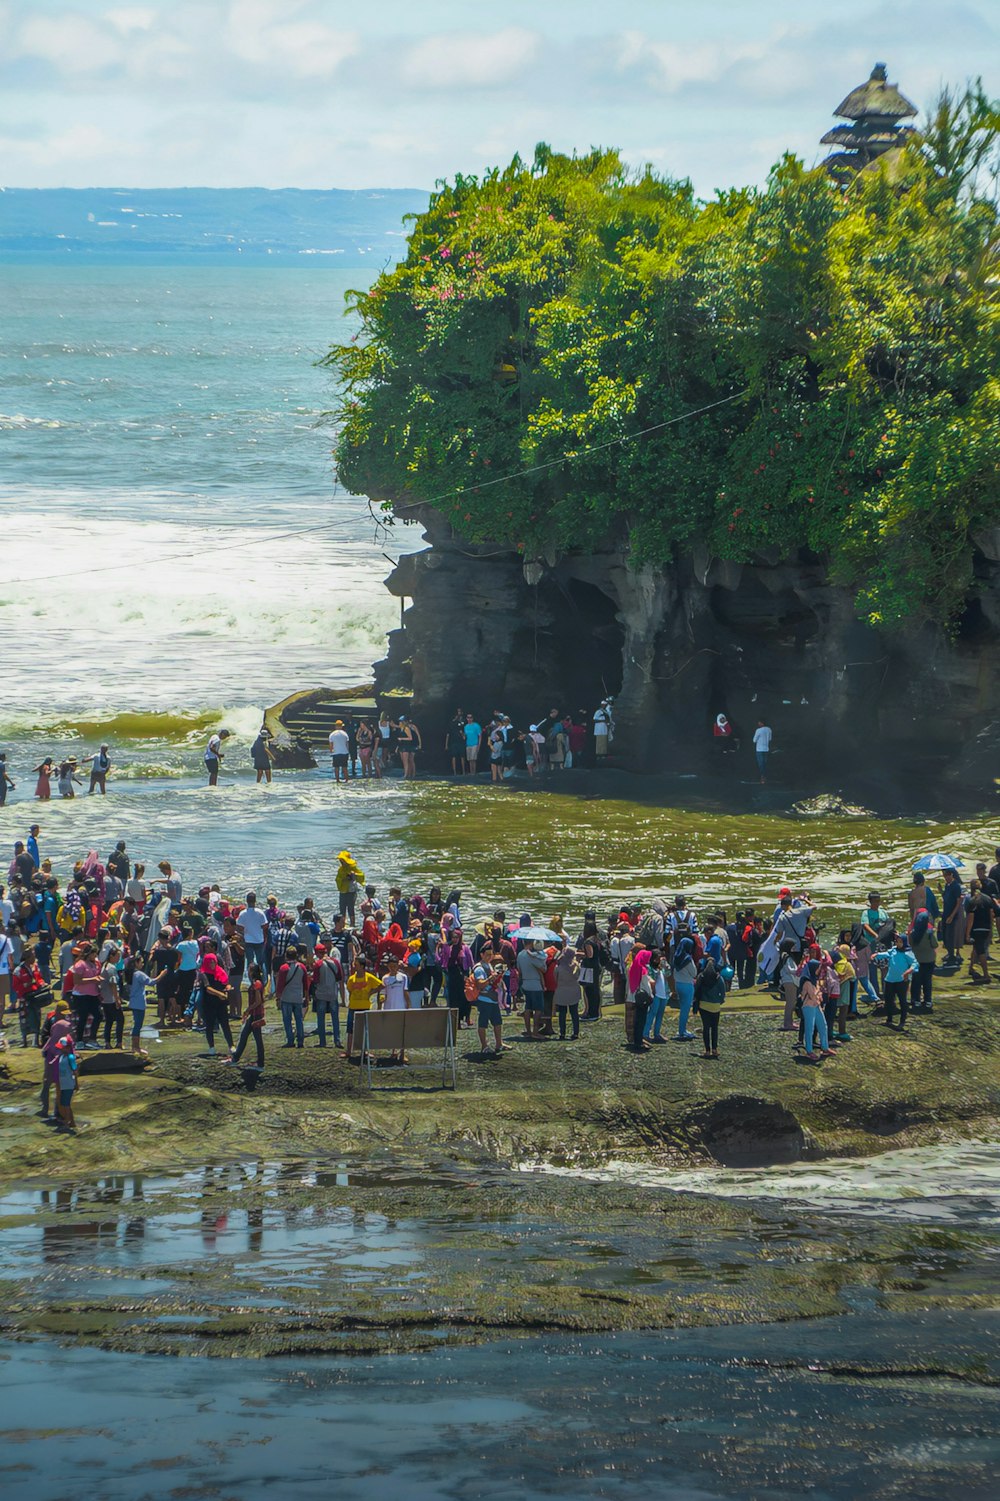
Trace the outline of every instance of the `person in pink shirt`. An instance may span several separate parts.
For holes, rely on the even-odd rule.
[[[79,956],[68,972],[71,979],[76,1017],[76,1035],[80,1048],[84,1047],[88,1020],[91,1024],[91,1043],[96,1045],[98,1024],[101,1012],[100,1005],[100,984],[101,972],[99,964],[95,961],[93,945],[89,940],[84,940],[75,951]]]

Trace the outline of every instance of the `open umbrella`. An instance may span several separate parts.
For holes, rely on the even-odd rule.
[[[549,943],[562,941],[562,935],[557,934],[549,928],[541,926],[532,926],[522,928],[518,927],[512,931],[510,936],[529,941],[538,940]]]
[[[912,867],[913,871],[931,871],[958,870],[963,867],[963,862],[956,857],[942,853],[935,853],[919,858]]]

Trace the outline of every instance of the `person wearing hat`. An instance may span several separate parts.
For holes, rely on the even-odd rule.
[[[333,775],[336,782],[346,782],[348,778],[348,765],[350,745],[350,738],[342,720],[337,718],[329,736],[329,742]]]
[[[40,1115],[46,1119],[51,1119],[50,1094],[53,1085],[58,1089],[58,1060],[57,1045],[63,1036],[72,1036],[71,1012],[67,1002],[59,1000],[43,1023],[41,1036],[44,1065],[42,1086],[40,1096]]]
[[[611,699],[604,699],[592,717],[595,740],[595,753],[599,765],[606,759],[613,732],[613,723],[611,713]]]
[[[259,786],[263,780],[270,784],[272,780],[272,772],[273,752],[271,748],[272,736],[266,725],[262,726],[250,748],[250,752],[252,763],[256,772],[256,782]]]

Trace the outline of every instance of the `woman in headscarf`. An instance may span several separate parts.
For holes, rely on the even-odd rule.
[[[802,1039],[806,1058],[816,1063],[821,1056],[834,1056],[830,1048],[825,1016],[818,984],[820,965],[819,960],[810,958],[802,968],[799,977],[799,999],[802,1013],[803,1033]],[[814,1034],[819,1035],[820,1047],[818,1052],[813,1050]]]
[[[445,912],[451,915],[454,925],[460,928],[462,927],[462,921],[460,913],[460,905],[462,898],[461,890],[455,889],[450,892],[445,901],[444,906]]]
[[[697,967],[694,942],[688,930],[682,927],[677,929],[672,952],[672,968],[675,993],[679,1007],[678,1029],[675,1040],[694,1041],[694,1035],[687,1030],[694,999]]]
[[[935,969],[938,944],[934,922],[928,909],[922,907],[916,914],[909,932],[910,946],[919,967],[917,972],[910,977],[910,1003],[912,1011],[929,1012],[933,1011],[932,998],[933,975]]]
[[[57,1045],[61,1036],[72,1036],[72,1029],[70,1007],[65,1001],[59,1000],[50,1016],[46,1017],[42,1027],[41,1037],[43,1057],[43,1078],[40,1098],[41,1114],[46,1119],[53,1119],[50,1109],[50,1091],[54,1086],[58,1095],[58,1063],[59,1053]]]
[[[718,1040],[719,1015],[727,997],[726,983],[712,958],[707,958],[695,984],[695,1008],[701,1018],[703,1034],[703,1057],[707,1059],[719,1059]]]

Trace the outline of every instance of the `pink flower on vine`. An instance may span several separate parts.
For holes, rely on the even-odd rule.
[[[448,259],[451,255],[451,251],[449,247],[445,246],[440,246],[439,254],[442,259]]]

